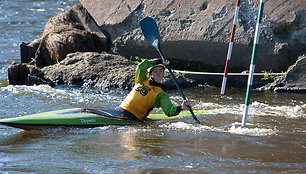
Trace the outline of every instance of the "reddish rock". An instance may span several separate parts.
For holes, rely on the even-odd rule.
[[[30,56],[36,60],[35,62],[37,66],[41,67],[51,65],[59,62],[65,58],[67,54],[79,51],[84,52],[93,51],[97,52],[101,52],[107,50],[107,39],[103,33],[99,28],[86,10],[82,5],[75,5],[70,9],[66,12],[58,15],[50,19],[47,23],[42,37],[33,41],[33,42],[27,45],[32,49]]]

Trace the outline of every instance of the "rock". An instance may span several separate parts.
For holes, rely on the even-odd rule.
[[[269,90],[283,92],[306,92],[306,55],[302,56],[300,56],[295,64],[289,67],[285,75],[278,78],[271,84],[269,84],[263,87],[259,88],[259,90]]]
[[[135,76],[136,64],[133,63],[121,56],[105,53],[102,54],[94,52],[87,52],[85,53],[79,52],[68,54],[66,58],[59,63],[44,68],[41,70],[45,73],[44,77],[53,80],[51,81],[56,81],[60,84],[66,84],[82,86],[91,87],[96,87],[104,89],[114,89],[112,88],[130,89],[134,86],[135,80]],[[167,73],[165,83],[165,89],[167,90],[175,88],[175,85],[171,78],[169,73]],[[186,87],[194,85],[192,81],[181,77],[178,81],[182,87]]]
[[[166,56],[171,62],[171,67],[176,69],[177,67],[181,70],[223,72],[236,3],[224,0],[218,2],[210,0],[204,2],[195,0],[188,1],[182,0],[169,1],[135,0],[116,1],[80,0],[83,5],[76,5],[66,12],[50,19],[46,25],[43,36],[29,44],[22,44],[23,50],[27,50],[25,54],[35,58],[34,64],[40,67],[53,65],[43,68],[44,76],[59,83],[107,88],[119,88],[130,89],[133,85],[135,67],[125,58],[137,56],[147,58],[159,57],[157,51],[148,45],[141,31],[139,24],[140,20],[147,16],[153,17],[157,23],[162,40],[161,47]],[[305,20],[306,11],[301,1],[270,0],[265,3],[265,8],[261,27],[260,42],[257,53],[256,72],[267,71],[279,72],[285,70],[297,60],[298,55],[305,54],[306,47]],[[240,10],[229,72],[240,72],[249,68],[258,9],[258,2],[254,0],[241,0]],[[186,78],[179,77],[180,84],[190,86],[194,85],[194,81],[190,81]],[[291,83],[280,79],[279,83],[275,82],[280,87]],[[304,84],[300,86],[294,86],[285,89],[300,89]],[[169,85],[166,80],[166,86],[173,88],[174,82]],[[103,50],[109,52],[100,54]],[[24,61],[31,60],[25,58]]]
[[[129,17],[131,13],[135,12],[135,11],[141,4],[141,0],[133,0],[117,1],[113,1],[105,0],[107,1],[93,0],[80,0],[80,1],[86,8],[95,19],[95,20],[99,26],[104,25],[112,25],[120,23],[125,20]]]
[[[47,23],[42,37],[33,41],[30,44],[26,45],[23,44],[23,47],[27,47],[27,49],[31,49],[30,54],[31,57],[36,59],[35,62],[37,66],[42,67],[54,64],[59,62],[65,58],[68,53],[78,52],[85,52],[89,51],[100,52],[107,50],[107,39],[86,10],[82,5],[75,5],[70,9],[66,12],[58,15],[50,19]]]
[[[9,84],[12,85],[34,85],[47,84],[51,86],[55,86],[55,84],[51,81],[49,79],[45,79],[44,77],[44,73],[38,67],[24,63],[20,63],[12,62],[12,64],[8,69],[8,74]]]
[[[127,57],[133,56],[148,57],[157,57],[158,53],[146,43],[139,26],[139,21],[147,16],[153,17],[156,21],[159,28],[161,37],[163,41],[161,47],[167,58],[189,61],[197,61],[204,64],[202,71],[206,71],[223,72],[236,4],[236,1],[231,1],[223,0],[218,2],[211,0],[202,1],[194,0],[157,1],[147,0],[143,1],[137,0],[131,0],[116,2],[109,0],[100,1],[98,0],[80,1],[97,22],[101,29],[106,32],[113,43],[112,51],[117,54]],[[298,55],[305,52],[306,47],[305,40],[305,18],[306,12],[303,1],[270,0],[265,3],[264,13],[262,23],[259,48],[257,56],[256,71],[258,72],[271,70],[275,73],[286,69],[295,62]],[[237,27],[235,35],[235,43],[233,48],[230,68],[230,72],[239,72],[249,68],[259,2],[254,0],[241,0],[240,10]],[[182,70],[194,70],[190,63],[185,63]]]

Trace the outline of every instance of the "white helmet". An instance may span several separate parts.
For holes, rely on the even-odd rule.
[[[149,73],[151,73],[155,67],[162,67],[164,72],[165,70],[165,66],[162,64],[158,64],[154,66],[148,68],[147,71]]]

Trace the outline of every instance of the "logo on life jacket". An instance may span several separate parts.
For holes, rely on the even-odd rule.
[[[142,96],[146,96],[151,89],[152,88],[148,88],[150,87],[143,85],[145,84],[141,82],[139,88],[138,86],[135,90],[141,94]]]

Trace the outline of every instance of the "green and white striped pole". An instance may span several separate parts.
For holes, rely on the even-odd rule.
[[[260,4],[259,9],[257,21],[255,34],[253,48],[251,62],[249,70],[248,83],[246,94],[245,103],[244,115],[242,119],[242,126],[245,126],[246,124],[248,112],[248,109],[250,101],[251,92],[253,83],[253,79],[255,68],[257,53],[258,44],[259,42],[260,30],[262,19],[263,12],[264,6],[264,0],[260,0]]]

